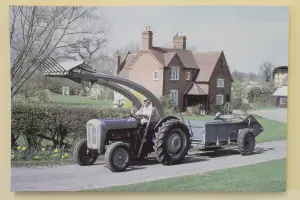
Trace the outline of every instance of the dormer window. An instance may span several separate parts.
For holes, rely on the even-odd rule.
[[[173,66],[171,67],[170,80],[179,80],[179,76],[180,68],[177,66]]]

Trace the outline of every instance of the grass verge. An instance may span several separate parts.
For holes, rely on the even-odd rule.
[[[149,182],[147,182],[129,185],[109,187],[101,189],[91,190],[94,191],[119,192],[148,192],[187,191],[228,192],[285,192],[286,188],[286,159],[282,159],[278,160],[270,161],[257,164],[215,171],[202,174],[185,176]]]

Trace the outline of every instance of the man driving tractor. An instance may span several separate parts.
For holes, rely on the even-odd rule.
[[[143,103],[144,102],[143,106],[134,114],[137,116],[138,116],[142,117],[141,122],[142,124],[147,123],[151,114],[153,115],[151,121],[155,121],[159,119],[158,115],[157,113],[155,108],[154,107],[153,109],[152,103],[148,98],[144,97]],[[152,111],[154,109],[155,109],[153,112],[152,114]]]

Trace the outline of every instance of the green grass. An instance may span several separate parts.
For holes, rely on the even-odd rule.
[[[285,192],[286,188],[286,159],[281,159],[252,165],[210,172],[203,174],[191,175],[161,180],[134,184],[130,185],[109,187],[102,189],[97,189],[92,191],[121,192],[145,192],[182,191],[205,191],[209,192],[213,191],[222,192]]]
[[[71,95],[70,96],[64,95],[52,94],[50,97],[50,102],[60,103],[62,104],[79,105],[87,105],[104,106],[111,106],[113,102],[112,100],[95,100],[88,97],[79,96]]]
[[[277,140],[286,139],[287,127],[286,123],[281,122],[273,120],[271,120],[259,117],[256,117],[256,118],[260,124],[264,127],[264,131],[259,135],[258,135],[256,139],[257,143],[270,141],[275,140]],[[184,118],[187,120],[208,120],[213,118],[215,116],[195,116],[189,117],[191,116],[185,116]]]
[[[64,104],[73,105],[84,105],[89,106],[104,107],[108,107],[112,106],[113,102],[113,100],[107,100],[103,99],[99,100],[95,100],[91,98],[82,96],[72,95],[62,95],[53,93],[49,93],[49,102],[54,103]],[[38,101],[38,97],[30,97],[32,98],[28,98],[32,101]],[[22,101],[22,97],[18,96],[16,96],[16,101]]]

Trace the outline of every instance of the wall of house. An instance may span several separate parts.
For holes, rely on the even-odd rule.
[[[162,95],[163,91],[163,68],[161,68],[159,62],[149,53],[143,53],[140,58],[137,59],[136,63],[133,63],[131,68],[129,72],[129,79],[143,86],[149,90],[156,96],[159,98]],[[154,71],[158,71],[158,80],[154,80],[154,74],[153,76]]]
[[[169,64],[169,66],[165,68],[164,79],[165,80],[164,85],[164,95],[168,95],[170,90],[178,90],[178,108],[182,111],[183,111],[184,105],[184,93],[188,87],[191,83],[192,78],[194,69],[185,69],[177,56],[173,58]],[[170,65],[171,66],[178,66],[180,67],[179,80],[170,80],[171,76],[170,77],[171,71]],[[186,72],[190,72],[190,80],[186,80]]]
[[[288,73],[287,70],[281,70],[277,72],[274,74],[274,85],[277,89],[278,88],[282,86],[282,82],[284,78],[287,74]]]
[[[223,95],[223,103],[225,104],[227,99],[226,95],[227,96],[228,94],[231,102],[231,85],[232,85],[230,72],[228,67],[226,66],[223,67],[223,59],[225,59],[224,54],[222,54],[219,59],[216,66],[214,71],[212,74],[209,84],[210,84],[209,89],[209,105],[215,104],[216,100],[216,95],[221,94]],[[219,78],[223,78],[224,80],[224,87],[217,87],[217,79]]]

